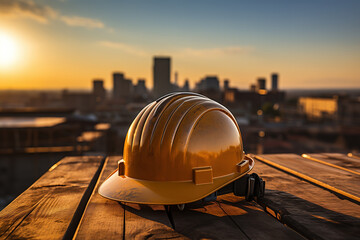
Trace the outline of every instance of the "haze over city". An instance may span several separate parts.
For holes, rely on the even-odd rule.
[[[146,79],[146,86],[152,88],[152,56],[157,55],[172,56],[172,71],[171,80],[174,81],[173,72],[178,72],[179,84],[183,86],[185,79],[189,79],[190,87],[206,75],[217,75],[224,79],[229,79],[232,85],[241,88],[246,88],[259,77],[268,77],[270,72],[279,72],[281,76],[281,88],[360,88],[360,30],[360,2],[356,1],[259,1],[129,1],[65,1],[1,0],[0,7],[0,89],[34,89],[91,88],[90,80],[98,78],[105,79],[105,88],[112,88],[112,71],[122,71],[135,82],[139,78]]]

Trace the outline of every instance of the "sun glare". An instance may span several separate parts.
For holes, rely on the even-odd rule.
[[[18,55],[18,47],[15,40],[10,36],[6,34],[0,32],[0,67],[7,67],[13,65],[17,59]]]

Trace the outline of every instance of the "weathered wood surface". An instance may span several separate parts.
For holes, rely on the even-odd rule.
[[[270,154],[266,155],[259,155],[273,162],[289,168],[296,171],[318,180],[344,191],[356,196],[360,198],[360,176],[329,166],[316,162],[306,159],[298,155],[292,154]]]
[[[198,202],[187,205],[184,211],[179,211],[175,206],[173,209],[173,216],[176,228],[176,232],[172,229],[170,223],[163,206],[154,205],[125,204],[125,212],[122,205],[116,202],[101,197],[97,192],[97,188],[116,167],[116,157],[112,157],[107,159],[102,176],[90,200],[76,234],[76,239],[86,239],[96,235],[98,239],[110,239],[114,238],[135,239],[188,239],[200,239],[204,238],[215,239],[302,239],[301,236],[277,221],[263,211],[260,206],[253,202],[249,203],[242,198],[229,195],[222,196],[215,202],[205,204]]]
[[[341,200],[335,194],[294,177],[256,160],[254,172],[258,173],[266,182],[266,195],[264,203],[276,210],[281,212],[283,222],[310,239],[357,239],[360,235],[360,206],[347,200]],[[274,159],[276,155],[262,155],[268,159]],[[292,155],[281,156],[279,153],[278,158],[289,158],[294,156]],[[302,162],[301,158],[295,157],[300,161]]]
[[[77,223],[77,218],[81,217],[82,207],[85,207],[87,201],[84,197],[88,189],[95,184],[97,178],[96,173],[98,172],[102,162],[102,157],[67,157],[54,166],[29,188],[4,209],[0,213],[0,239],[60,239],[66,236],[76,229]]]
[[[102,158],[92,157],[75,157],[62,160],[56,168],[48,172],[0,213],[0,239],[55,239],[66,238],[87,239],[240,239],[301,239],[305,237],[311,239],[357,239],[360,234],[360,206],[347,200],[341,200],[335,194],[260,162],[256,161],[254,171],[266,180],[266,197],[259,201],[260,205],[254,202],[247,202],[242,198],[229,194],[218,197],[217,201],[208,203],[198,202],[187,204],[183,212],[173,207],[173,214],[176,230],[172,228],[163,206],[155,205],[123,204],[103,198],[98,193],[98,187],[117,166],[117,161],[121,157],[108,157],[102,168]],[[261,155],[273,161],[328,183],[349,191],[359,187],[359,181],[351,183],[350,179],[355,179],[353,174],[319,163],[308,160],[293,154]],[[331,164],[338,164],[344,167],[349,166],[338,160],[351,161],[344,155],[321,154],[323,155],[312,155],[327,160],[326,156],[331,156]],[[278,215],[279,221],[264,211],[264,207]],[[356,162],[350,165],[356,167]]]
[[[122,158],[118,157],[108,157],[105,162],[104,169],[90,199],[77,230],[75,237],[77,239],[93,239],[95,235],[97,239],[133,239],[136,237],[141,239],[154,238],[161,238],[165,239],[170,238],[186,238],[180,234],[173,231],[169,225],[167,217],[162,206],[158,209],[153,210],[151,215],[148,218],[142,217],[128,210],[138,211],[147,212],[152,206],[148,206],[135,204],[127,204],[129,205],[124,207],[121,203],[103,198],[103,197],[98,194],[98,189],[101,184],[117,167],[117,161]],[[124,227],[124,221],[126,226]]]
[[[116,167],[116,161],[109,162],[106,157],[103,170],[95,187],[93,191],[89,202],[86,207],[85,211],[89,217],[84,217],[84,212],[80,222],[80,226],[88,226],[86,227],[78,227],[75,235],[82,239],[91,239],[95,236],[102,237],[105,231],[109,239],[115,239],[122,235],[123,227],[123,210],[120,204],[117,203],[117,202],[105,199],[98,194],[99,183],[104,181]]]
[[[123,205],[118,202],[106,199],[98,194],[98,189],[101,184],[117,167],[117,162],[121,157],[109,157],[106,160],[102,174],[96,186],[84,213],[75,235],[75,239],[93,239],[95,235],[97,239],[122,239],[125,233],[126,239],[133,239],[135,236],[139,238],[151,238],[152,236],[165,239],[170,238],[182,238],[183,236],[171,230],[171,228],[162,222],[168,222],[166,215],[160,215],[155,211],[151,217],[156,219],[157,221],[141,217],[128,211],[124,211]],[[128,204],[131,206],[126,206],[125,209],[137,209],[140,207],[136,204]],[[126,226],[124,230],[124,221]],[[142,206],[143,208],[147,206]]]
[[[312,157],[329,163],[348,169],[352,170],[359,173],[360,175],[360,160],[358,159],[349,157],[343,154],[333,153],[323,153],[319,154],[306,154]]]

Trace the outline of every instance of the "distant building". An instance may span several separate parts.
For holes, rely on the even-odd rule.
[[[155,98],[161,97],[162,96],[172,91],[172,86],[170,81],[171,67],[171,61],[170,57],[154,57],[153,74],[153,94]]]
[[[182,88],[182,91],[187,91],[185,92],[190,91],[190,88],[189,81],[190,80],[186,79],[184,84]]]
[[[144,100],[148,98],[148,92],[145,84],[145,80],[143,79],[138,79],[138,81],[136,85],[134,87],[134,98],[137,100]]]
[[[133,94],[133,87],[132,80],[130,79],[126,79],[122,82],[121,86],[120,97],[124,99],[125,99],[126,102],[131,102],[131,101]]]
[[[113,74],[113,99],[119,99],[121,95],[121,83],[124,79],[124,74],[122,73],[116,72],[114,73]]]
[[[359,97],[355,98],[345,97],[339,97],[338,100],[338,117],[342,124],[349,127],[350,126],[356,126],[359,130],[360,126],[359,127],[360,120],[360,99]]]
[[[84,112],[88,112],[94,110],[96,104],[95,103],[95,98],[93,93],[83,92],[70,92],[67,90],[63,90],[62,94],[62,98],[64,106],[78,110]]]
[[[220,91],[219,81],[217,76],[206,76],[206,77],[200,80],[196,85],[196,90],[200,92],[209,91]]]
[[[106,91],[104,87],[104,81],[99,79],[95,79],[97,80],[93,80],[93,94],[95,98],[95,101],[98,105],[98,103],[102,103],[105,100],[106,96]]]
[[[250,87],[250,91],[252,92],[256,92],[256,85],[255,84],[251,84]]]
[[[63,105],[61,97],[61,93],[54,91],[49,92],[47,91],[42,91],[37,94],[31,95],[27,100],[23,99],[24,102],[26,107],[36,107],[34,108],[41,107],[46,107],[53,108],[62,107]],[[7,102],[2,99],[0,99],[1,106],[2,104],[7,105],[6,103]],[[5,96],[2,96],[2,98],[5,98],[11,102],[12,102],[12,99],[6,98],[6,94]],[[16,99],[20,101],[21,101],[22,96],[18,98]]]
[[[224,91],[228,90],[229,88],[229,81],[230,80],[226,79],[224,81],[224,88],[223,86]]]
[[[174,84],[178,86],[178,74],[179,73],[175,72],[174,77]]]
[[[315,121],[321,121],[334,122],[346,127],[354,126],[359,129],[360,115],[360,99],[358,98],[346,96],[335,96],[333,97],[322,98],[308,97],[300,97],[298,100],[298,111],[306,116],[308,120]]]
[[[273,73],[271,76],[272,82],[272,89],[270,90],[274,91],[277,91],[278,89],[278,75],[277,73]]]
[[[111,142],[106,140],[108,129],[95,129],[97,122],[90,118],[75,114],[74,109],[64,108],[42,108],[30,108],[0,109],[0,134],[1,138],[0,145],[0,167],[1,171],[0,180],[0,208],[4,203],[3,198],[10,195],[15,197],[26,189],[43,174],[47,172],[51,166],[66,156],[81,155],[86,152],[105,152],[107,144]],[[86,141],[79,141],[79,137],[89,131],[96,131],[97,138],[86,139]]]
[[[257,81],[257,91],[259,92],[261,90],[266,90],[266,79],[264,78],[258,78]]]
[[[320,98],[304,97],[300,97],[298,101],[298,106],[300,113],[305,114],[308,118],[312,120],[319,119],[335,119],[337,114],[338,108],[337,98]]]
[[[352,98],[345,96],[339,97],[338,95],[333,97],[322,98],[308,97],[300,97],[298,101],[298,111],[302,114],[306,116],[308,120],[315,121],[322,121],[335,122],[340,124],[344,126],[357,126],[360,121],[360,100],[356,98]]]
[[[219,84],[219,80],[217,76],[206,76],[206,77],[202,79],[197,83],[196,82],[196,86],[195,90],[199,93],[204,95],[212,99],[217,101],[221,101],[221,93]]]
[[[183,90],[179,87],[178,82],[178,74],[179,73],[175,72],[174,77],[174,83],[171,83],[172,88],[172,92],[182,91]]]
[[[224,104],[230,107],[243,108],[250,112],[255,113],[260,109],[261,109],[264,103],[282,103],[285,98],[285,91],[269,92],[263,89],[257,92],[253,89],[249,91],[241,90],[234,88],[230,88],[224,92]]]
[[[129,79],[125,79],[124,75],[125,74],[116,72],[117,73],[113,73],[113,99],[117,101],[127,102],[131,101],[133,89],[132,81]]]

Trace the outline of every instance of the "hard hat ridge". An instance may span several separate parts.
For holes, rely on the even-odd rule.
[[[252,169],[254,164],[252,160],[244,160],[242,141],[240,130],[231,112],[220,104],[199,94],[191,93],[175,93],[169,94],[146,106],[138,115],[130,126],[125,140],[123,161],[120,165],[122,178],[111,176],[101,187],[99,191],[104,197],[125,201],[143,203],[173,203],[178,204],[196,200],[209,194],[224,185],[242,176]],[[177,194],[176,190],[181,191],[186,191],[189,196],[185,197]],[[137,197],[126,191],[132,185],[132,192],[137,191]],[[139,197],[140,192],[147,193],[143,197]],[[171,191],[174,197],[168,197]],[[115,181],[122,185],[115,185]]]

